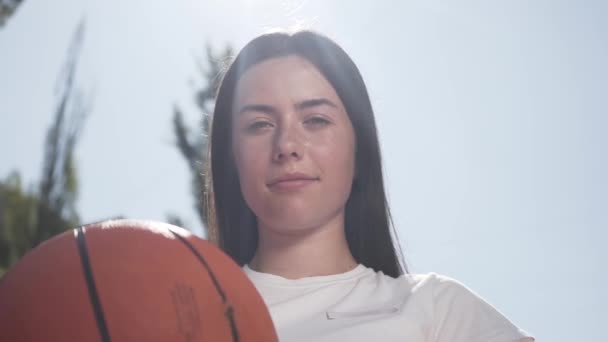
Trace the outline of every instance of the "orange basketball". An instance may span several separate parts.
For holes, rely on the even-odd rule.
[[[216,247],[181,228],[164,223],[132,220],[115,220],[85,226],[54,237],[31,251],[0,280],[0,341],[156,341],[171,342],[278,341],[270,316],[262,299],[240,267]]]

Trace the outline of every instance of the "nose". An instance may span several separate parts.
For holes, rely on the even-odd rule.
[[[295,125],[289,125],[289,127],[281,127],[276,132],[273,156],[273,161],[281,163],[292,160],[300,160],[303,155],[303,145],[301,141],[301,135],[298,131],[297,127],[292,127]]]

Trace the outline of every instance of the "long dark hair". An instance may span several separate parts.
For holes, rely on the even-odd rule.
[[[242,74],[254,65],[268,59],[290,55],[296,55],[309,61],[321,72],[334,88],[345,107],[353,126],[356,140],[355,165],[355,177],[350,196],[345,207],[345,233],[351,253],[357,262],[391,276],[396,277],[407,271],[393,225],[384,189],[380,151],[373,111],[367,90],[359,70],[344,50],[327,37],[306,30],[293,33],[270,33],[255,38],[243,48],[227,70],[219,87],[212,122],[207,170],[207,187],[206,196],[209,238],[241,265],[248,263],[256,251],[258,240],[257,222],[254,214],[247,205],[241,192],[239,180],[232,150],[232,111],[236,85]],[[394,242],[391,233],[396,237]]]

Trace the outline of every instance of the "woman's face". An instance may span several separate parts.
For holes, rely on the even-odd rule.
[[[354,174],[355,142],[353,127],[340,99],[331,85],[319,71],[309,61],[297,56],[287,56],[266,60],[252,67],[242,75],[237,85],[233,116],[233,151],[240,181],[241,190],[248,205],[256,215],[260,229],[270,229],[278,233],[296,233],[319,227],[332,220],[343,219],[345,204],[350,194]]]

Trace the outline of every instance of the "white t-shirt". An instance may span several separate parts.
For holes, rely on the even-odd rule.
[[[359,264],[354,270],[335,275],[310,277],[293,280],[270,274],[257,272],[245,265],[243,269],[255,285],[268,307],[280,340],[284,342],[315,341],[340,341],[477,342],[531,342],[535,340],[515,326],[493,307],[460,283],[447,277],[435,274],[405,275],[398,278],[393,278]]]

